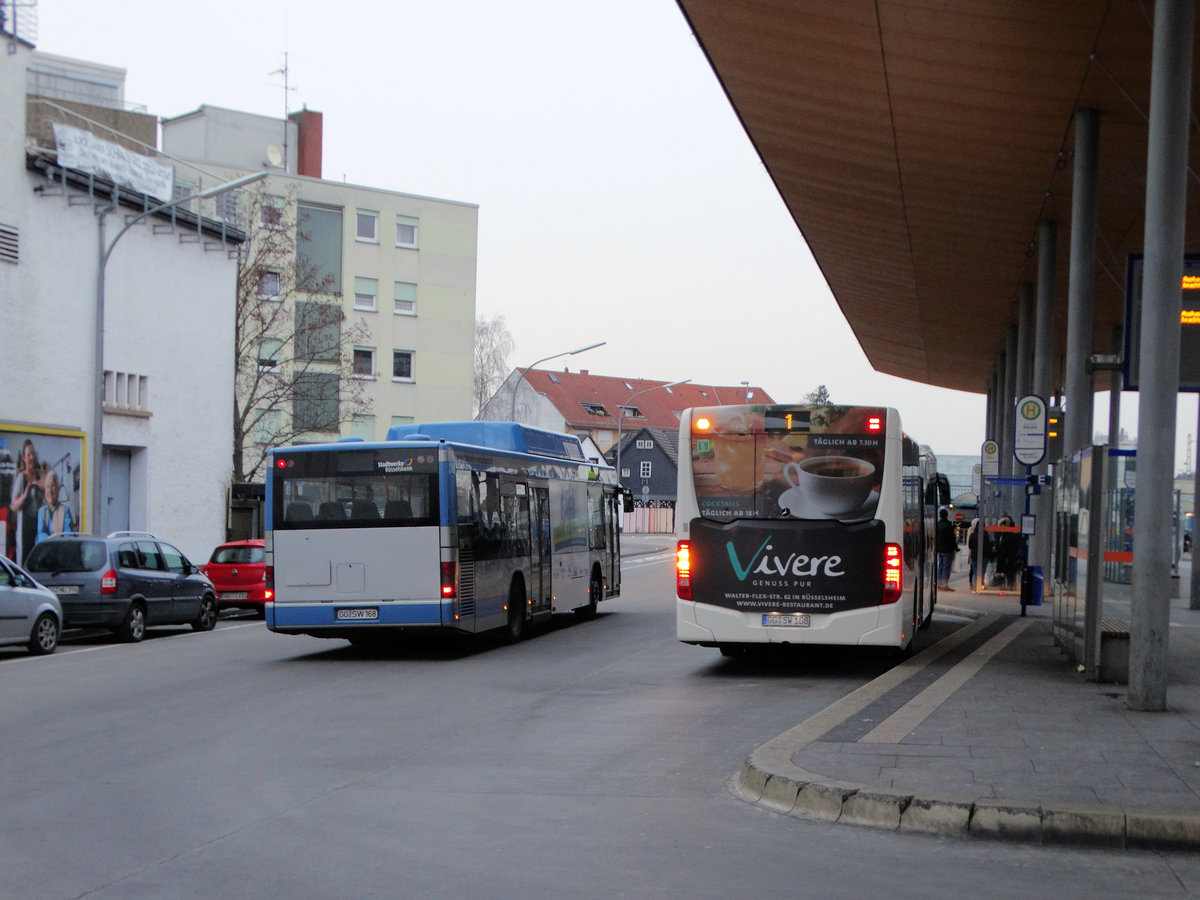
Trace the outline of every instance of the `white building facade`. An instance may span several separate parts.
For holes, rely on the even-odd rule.
[[[31,45],[10,39],[11,52],[0,55],[0,335],[4,335],[4,385],[0,393],[0,499],[4,553],[15,558],[28,550],[11,499],[28,442],[35,450],[40,479],[53,471],[77,531],[147,530],[175,544],[196,563],[224,539],[232,438],[228,412],[233,380],[232,320],[238,234],[224,240],[203,220],[200,228],[153,218],[132,227],[114,246],[106,269],[102,367],[105,387],[99,472],[91,460],[95,448],[97,288],[100,254],[100,213],[111,205],[111,181],[84,171],[61,172],[52,148],[34,134],[27,154],[26,75],[36,56]],[[137,208],[125,205],[103,216],[109,245]],[[146,198],[127,190],[127,202]]]

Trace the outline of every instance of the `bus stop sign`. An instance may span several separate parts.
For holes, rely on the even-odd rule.
[[[1017,402],[1015,410],[1014,446],[1013,450],[1015,459],[1023,465],[1032,466],[1041,462],[1045,458],[1047,427],[1047,406],[1045,401],[1037,395],[1026,395]]]

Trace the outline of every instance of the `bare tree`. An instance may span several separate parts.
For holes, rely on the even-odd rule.
[[[328,437],[340,431],[341,425],[371,409],[361,380],[354,378],[353,344],[368,342],[369,330],[364,322],[349,323],[342,304],[341,285],[297,250],[298,242],[306,240],[305,222],[297,218],[296,192],[293,187],[286,196],[275,196],[260,188],[252,192],[242,225],[252,234],[238,268],[235,333],[235,380],[232,471],[235,484],[260,479],[267,449],[315,435]]]
[[[473,399],[473,414],[477,414],[504,381],[508,373],[508,357],[514,349],[514,341],[505,324],[503,314],[489,318],[478,315],[475,326]]]

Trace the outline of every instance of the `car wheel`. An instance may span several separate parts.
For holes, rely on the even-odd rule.
[[[43,612],[35,622],[28,645],[30,652],[37,655],[44,655],[53,653],[57,646],[59,635],[59,624],[54,615],[48,612]]]
[[[199,612],[195,620],[191,624],[193,629],[197,631],[209,631],[214,628],[218,617],[218,607],[215,598],[210,595],[206,595],[202,598]]]
[[[138,643],[145,637],[146,623],[146,613],[140,603],[134,602],[130,606],[122,623],[117,630],[118,635],[123,641]]]

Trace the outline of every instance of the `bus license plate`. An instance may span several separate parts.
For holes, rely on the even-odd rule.
[[[380,617],[378,608],[340,608],[336,610],[336,620],[376,620]]]
[[[802,627],[810,627],[810,615],[806,614],[798,615],[776,615],[764,614],[762,617],[762,626],[769,626]]]

